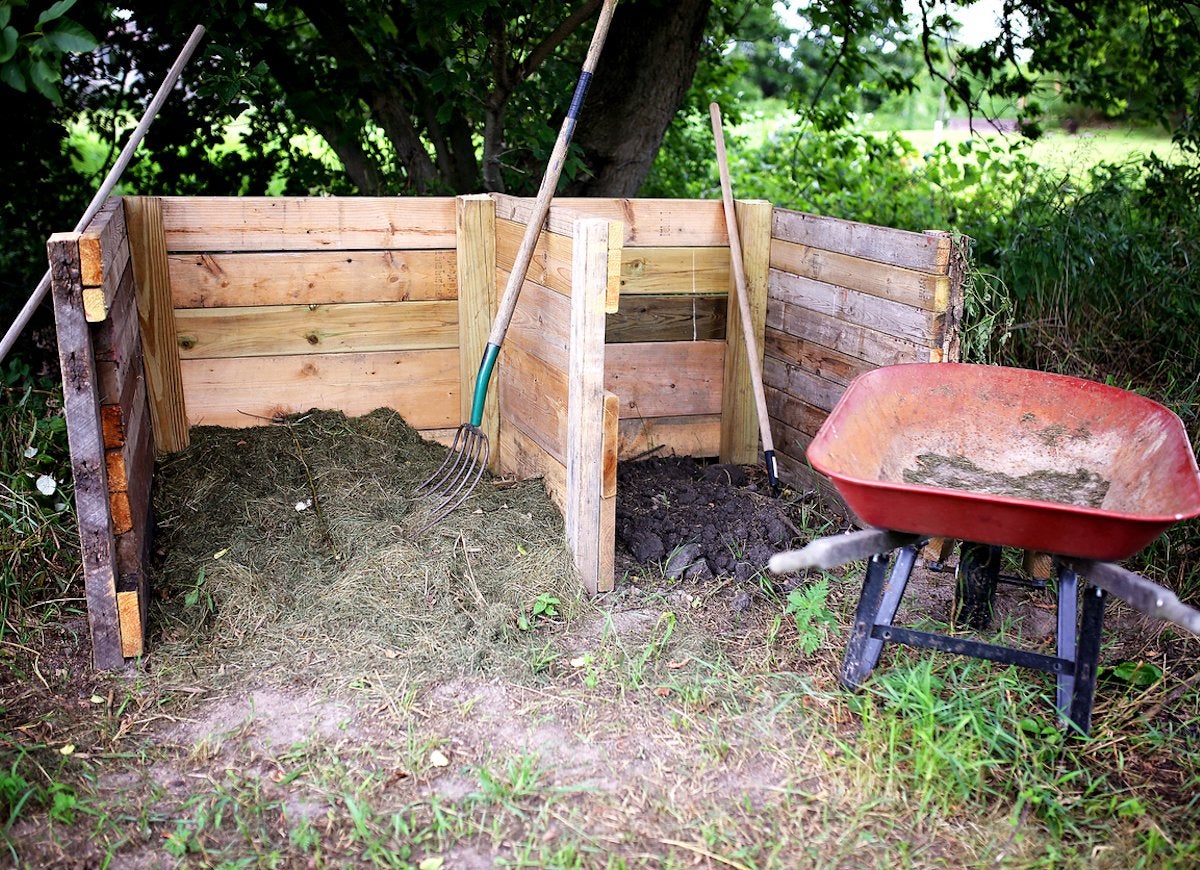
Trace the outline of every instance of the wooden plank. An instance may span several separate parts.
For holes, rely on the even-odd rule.
[[[829,411],[821,408],[771,385],[765,385],[768,411],[772,421],[772,432],[777,431],[776,425],[780,424],[811,437],[815,435],[828,416]]]
[[[416,249],[452,249],[455,245],[455,200],[451,197],[165,197],[162,201],[167,246],[170,252]]]
[[[944,273],[934,275],[875,261],[824,250],[781,240],[774,240],[771,245],[770,264],[772,268],[826,283],[861,291],[876,296],[931,311],[940,312],[947,310],[949,298],[950,278]]]
[[[622,417],[653,417],[719,414],[721,410],[722,378],[725,348],[724,341],[702,341],[698,342],[650,343],[631,343],[610,345],[605,350],[605,388],[620,397]]]
[[[123,451],[128,450],[128,460],[124,470],[128,488],[117,492],[110,481],[110,506],[114,534],[119,536],[133,531],[137,524],[146,521],[149,510],[154,458],[151,434],[148,427],[137,423],[137,417],[148,418],[148,410],[143,407],[140,411],[136,411]]]
[[[841,219],[825,217],[776,207],[773,216],[772,236],[785,241],[934,274],[945,274],[950,254],[950,240],[920,233],[865,224]]]
[[[94,666],[102,670],[123,665],[115,583],[116,555],[108,504],[108,493],[90,329],[84,316],[77,233],[53,234],[46,245],[52,274],[51,288],[64,393],[64,403],[74,483],[77,522],[79,533]]]
[[[549,288],[565,296],[570,296],[572,285],[571,275],[572,241],[571,236],[544,230],[539,236],[525,277],[526,281],[536,283]],[[506,275],[510,273],[525,230],[525,224],[514,221],[497,219],[495,223],[496,229],[496,249],[497,267]]]
[[[106,436],[105,453],[109,492],[122,491],[129,489],[129,476],[139,450],[143,453],[150,448],[144,446],[152,443],[148,408],[143,394],[140,402],[135,402],[128,416],[122,416],[121,423],[111,444]]]
[[[622,296],[647,294],[652,295],[674,294],[726,296],[731,280],[728,246],[722,247],[646,247],[626,249],[622,253],[620,291]]]
[[[146,388],[143,378],[132,378],[126,391],[122,396],[119,405],[100,405],[102,431],[105,449],[111,449],[123,446],[132,434],[127,432],[127,426],[134,417],[135,409],[146,404]]]
[[[728,238],[720,200],[638,199],[624,199],[581,197],[556,197],[553,202],[547,226],[551,231],[569,233],[570,221],[581,216],[598,217],[623,223],[623,240],[623,247],[704,246],[728,246]],[[497,218],[527,222],[532,210],[534,199],[492,194],[497,201]]]
[[[569,299],[541,285],[527,280],[523,285],[520,297],[505,339],[505,346],[514,345],[547,363],[565,371],[568,365],[571,307]],[[497,274],[501,282],[507,282],[507,273],[501,271]]]
[[[573,238],[571,335],[567,384],[567,426],[566,449],[567,500],[565,513],[566,537],[585,589],[591,594],[612,587],[611,560],[605,553],[616,545],[611,536],[605,539],[602,511],[604,498],[606,433],[612,431],[610,448],[615,492],[616,450],[616,408],[612,408],[610,426],[605,426],[606,398],[604,385],[605,363],[605,308],[609,284],[609,220],[588,220],[577,221]]]
[[[769,296],[768,326],[789,335],[795,336],[863,360],[876,366],[928,361],[930,349],[917,343],[852,323],[784,301],[776,296]]]
[[[111,197],[104,205],[80,237],[81,276],[84,284],[83,298],[85,317],[90,322],[101,322],[106,318],[121,278],[127,267],[130,254],[126,234],[125,217],[120,197]]]
[[[840,384],[848,385],[857,376],[877,367],[870,363],[833,349],[822,346],[806,339],[794,337],[775,329],[767,328],[765,338],[765,355],[799,366],[817,375]]]
[[[568,388],[566,372],[546,363],[518,347],[505,342],[499,363],[499,403],[500,415],[507,425],[515,425],[557,461],[565,464],[567,453]]]
[[[945,315],[934,313],[860,292],[793,275],[771,268],[769,281],[771,297],[798,305],[848,323],[852,323],[917,343],[927,348],[940,347]]]
[[[170,254],[168,262],[173,303],[176,308],[451,300],[457,297],[456,251],[452,250],[376,250],[336,252],[330,251]]]
[[[135,346],[139,341],[139,328],[135,302],[133,269],[127,269],[119,284],[119,288],[113,298],[110,316],[92,327],[94,354],[96,361],[123,363],[127,371],[129,358],[135,353]]]
[[[457,348],[459,340],[457,301],[378,303],[190,309],[175,310],[179,359],[356,353],[451,348]]]
[[[459,424],[459,363],[456,349],[381,353],[185,360],[181,364],[190,424],[244,427],[264,424],[261,418],[302,412],[314,408],[341,410],[349,416],[361,416],[383,406],[397,410],[409,424],[419,429],[440,428]]]
[[[79,237],[79,247],[81,278],[84,288],[100,286],[104,281],[105,274],[111,270],[113,259],[119,251],[122,239],[125,235],[125,222],[121,197],[111,196],[105,201]],[[119,266],[118,272],[124,272],[124,263]]]
[[[610,392],[605,392],[603,398],[603,447],[601,459],[603,485],[601,494],[605,498],[615,497],[617,489],[617,474],[619,459],[620,432],[619,427],[619,397]]]
[[[147,396],[156,450],[166,453],[176,452],[188,446],[189,438],[169,271],[163,227],[161,199],[149,197],[130,197],[125,201],[136,291],[138,320],[141,336],[144,376],[147,383]]]
[[[456,230],[458,239],[455,270],[457,275],[457,305],[460,393],[460,419],[468,422],[471,418],[476,378],[487,347],[489,334],[497,309],[496,231],[495,204],[488,195],[460,196],[456,201]],[[499,432],[499,407],[496,389],[489,389],[484,404],[480,427],[490,445],[497,444]],[[494,471],[499,468],[499,450],[491,452],[489,464]]]
[[[758,462],[760,435],[756,395],[750,370],[761,373],[767,300],[767,288],[770,252],[771,204],[764,201],[736,201],[735,207],[753,335],[754,357],[749,355],[736,288],[731,285],[727,302],[726,349],[724,358],[722,420],[720,455],[722,462],[748,464]]]
[[[516,426],[502,419],[499,439],[500,465],[502,473],[514,475],[519,481],[542,477],[547,495],[560,511],[565,514],[566,496],[566,468],[546,452]]]
[[[117,603],[122,642],[122,654],[126,657],[135,657],[143,654],[143,638],[144,634],[141,613],[141,605],[138,590],[133,590],[117,592]]]
[[[706,415],[702,416],[661,417],[624,417],[619,422],[619,456],[621,460],[627,460],[652,451],[657,455],[675,455],[699,457],[717,456],[719,452],[720,434],[720,415]]]
[[[726,334],[727,301],[724,297],[702,296],[672,296],[636,296],[622,300],[619,312],[607,315],[606,340],[609,344],[642,341],[676,341],[724,339]]]
[[[764,366],[764,385],[769,384],[780,390],[826,411],[830,411],[846,389],[844,385],[827,380],[796,365],[783,362],[774,357],[767,357]]]

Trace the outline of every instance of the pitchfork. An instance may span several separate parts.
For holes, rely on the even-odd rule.
[[[460,425],[445,460],[433,475],[416,488],[415,493],[424,498],[440,500],[418,534],[422,534],[462,504],[475,489],[488,463],[490,450],[487,436],[480,427],[490,378],[514,311],[542,226],[545,221],[574,129],[611,22],[617,0],[604,0],[585,61],[570,105],[561,127],[501,300],[476,379],[469,422]]]

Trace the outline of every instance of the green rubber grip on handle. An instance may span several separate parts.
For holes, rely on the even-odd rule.
[[[481,426],[489,381],[500,351],[500,345],[489,343],[486,348],[477,377],[473,395],[473,399],[470,420],[470,425],[476,427]]]

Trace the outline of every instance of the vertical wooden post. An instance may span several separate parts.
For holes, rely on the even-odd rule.
[[[727,317],[720,447],[720,460],[727,463],[752,464],[758,461],[759,427],[741,318],[734,288],[731,283]],[[759,355],[753,364],[761,369],[763,360],[772,217],[772,206],[767,200],[736,201],[737,218],[750,306]]]
[[[475,382],[496,311],[496,242],[495,201],[486,194],[460,196],[456,198],[456,245],[459,323],[460,393],[461,421],[470,418]],[[497,396],[498,390],[492,389],[486,400],[481,428],[492,446],[490,465],[494,471],[499,464],[499,416]]]
[[[615,470],[616,414],[606,423],[606,395],[604,388],[605,305],[609,280],[609,221],[596,219],[577,220],[573,236],[571,330],[568,369],[568,389],[565,520],[567,540],[588,593],[611,589],[615,522],[615,485],[612,498],[605,498],[606,465]],[[606,449],[612,454],[610,463],[606,461]]]
[[[142,341],[143,362],[155,450],[168,453],[181,450],[189,444],[189,436],[171,290],[161,202],[158,197],[128,197],[123,200],[135,282],[138,317]]]
[[[124,664],[116,592],[116,554],[110,511],[106,464],[91,336],[84,313],[78,233],[59,233],[51,236],[47,244],[66,415],[89,620],[93,649],[93,665],[98,669],[114,669]]]

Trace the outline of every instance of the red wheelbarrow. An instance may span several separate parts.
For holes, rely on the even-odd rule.
[[[1169,409],[1136,394],[1085,380],[1016,368],[940,363],[890,366],[871,371],[854,380],[808,447],[809,463],[829,479],[866,530],[819,540],[771,559],[771,569],[783,573],[808,568],[827,568],[860,558],[871,558],[842,669],[842,684],[856,688],[873,669],[886,642],[929,648],[1056,673],[1059,713],[1086,734],[1089,728],[1106,590],[1146,613],[1168,619],[1200,635],[1200,611],[1183,604],[1168,590],[1111,563],[1133,555],[1175,522],[1200,516],[1200,473],[1182,422]],[[921,543],[931,537],[961,540],[958,572],[959,604],[976,628],[987,622],[999,572],[1001,546],[1051,553],[1058,570],[1058,650],[1054,656],[894,626],[892,622]],[[1076,621],[1078,577],[1086,578],[1081,622]],[[897,552],[890,574],[886,569],[891,551]]]

